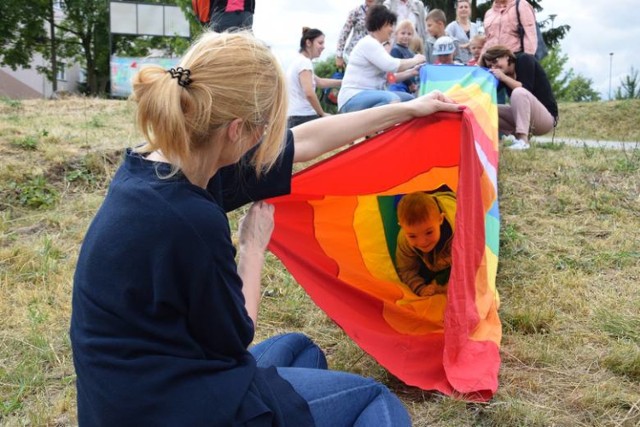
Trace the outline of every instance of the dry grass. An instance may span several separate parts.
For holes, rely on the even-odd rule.
[[[640,152],[580,149],[554,145],[543,145],[522,153],[503,152],[499,177],[502,221],[498,285],[502,298],[501,316],[504,326],[500,388],[494,399],[488,404],[472,404],[408,387],[394,378],[354,344],[309,299],[274,256],[269,256],[264,277],[264,296],[258,338],[284,331],[298,330],[307,333],[326,350],[332,367],[375,377],[389,385],[406,403],[417,426],[640,426],[640,295],[637,290],[640,277]],[[75,425],[74,373],[67,334],[72,277],[79,245],[87,226],[103,196],[122,149],[136,143],[129,106],[123,101],[71,99],[59,101],[0,102],[0,281],[0,425]],[[624,139],[616,128],[600,123],[603,139]],[[607,108],[614,103],[588,104],[588,109]],[[581,111],[583,106],[561,106]],[[240,212],[231,215],[234,225]],[[621,123],[625,119],[617,118],[610,123]]]
[[[560,105],[560,118],[557,131],[557,135],[582,139],[640,142],[640,128],[637,122],[640,115],[640,99],[633,100],[600,102],[584,103],[566,103]]]

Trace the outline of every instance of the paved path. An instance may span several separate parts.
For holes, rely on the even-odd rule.
[[[640,141],[632,142],[609,141],[599,140],[593,140],[576,138],[556,136],[554,140],[555,143],[563,143],[569,146],[577,147],[581,147],[585,146],[593,148],[622,149],[630,149],[628,150],[640,149]],[[551,136],[539,136],[532,138],[533,142],[540,142],[547,143],[552,141]]]

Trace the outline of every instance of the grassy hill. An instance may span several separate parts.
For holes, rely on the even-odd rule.
[[[582,139],[606,140],[640,142],[640,127],[637,122],[640,117],[640,99],[633,100],[585,103],[564,103],[559,105],[560,117],[556,134],[558,136],[570,137]]]
[[[525,152],[502,151],[500,162],[501,247],[497,284],[501,297],[501,316],[504,331],[500,388],[492,402],[477,405],[405,386],[361,350],[314,305],[274,256],[269,255],[263,281],[264,296],[258,328],[258,340],[282,331],[303,331],[326,349],[331,367],[374,377],[388,384],[405,402],[417,426],[640,426],[640,245],[640,151],[634,143],[625,151],[567,147],[560,144],[541,144]],[[74,374],[68,337],[72,280],[78,249],[91,218],[102,201],[123,149],[141,141],[132,125],[133,109],[126,101],[72,98],[58,101],[0,101],[0,320],[0,426],[64,426],[76,424]],[[640,112],[640,101],[560,105],[561,119],[557,135],[590,139],[640,141],[636,122]],[[233,212],[230,218],[234,227],[241,212]]]

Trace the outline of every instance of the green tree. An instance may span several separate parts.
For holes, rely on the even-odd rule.
[[[49,66],[38,67],[38,71],[44,74],[52,83],[54,92],[56,88],[56,75],[59,58],[80,58],[86,67],[88,84],[93,94],[97,93],[98,89],[97,85],[100,67],[97,61],[101,56],[96,54],[96,43],[102,35],[107,34],[107,0],[63,0],[58,3],[65,17],[62,21],[55,19],[54,0],[34,0],[27,2],[16,0],[2,0],[0,8],[0,41],[2,45],[0,52],[0,59],[3,65],[7,65],[15,69],[19,67],[30,68],[34,53],[40,53],[49,61]],[[108,61],[104,67],[108,72]]]
[[[10,67],[15,70],[19,67],[28,68],[37,47],[42,47],[47,37],[44,18],[46,1],[38,0],[24,2],[20,0],[2,0],[0,4],[0,64]]]
[[[545,58],[540,62],[546,73],[556,99],[563,99],[565,96],[565,92],[569,82],[573,77],[574,73],[572,69],[565,71],[565,66],[568,61],[568,56],[563,54],[559,48],[553,48]]]
[[[122,41],[114,36],[114,48],[109,47],[109,0],[32,0],[25,2],[21,0],[0,0],[0,64],[9,66],[15,70],[19,67],[29,68],[35,54],[40,52],[50,65],[38,67],[38,71],[51,80],[55,92],[58,60],[64,58],[76,60],[85,67],[87,79],[87,93],[94,95],[105,94],[109,79],[109,63],[111,51],[122,53],[136,52],[148,54],[151,47],[165,49],[169,52],[180,54],[187,48],[188,40],[176,38],[141,37],[121,37]],[[192,34],[197,34],[204,29],[193,16],[190,0],[140,0],[146,3],[168,3],[177,5],[183,10],[190,21]],[[58,4],[64,17],[62,20],[54,20],[54,4]]]
[[[329,56],[326,60],[320,61],[315,62],[314,67],[314,72],[316,76],[324,78],[332,78],[332,76],[337,70],[335,63],[335,56]],[[324,111],[328,113],[335,114],[337,111],[337,106],[327,101],[327,100],[322,94],[323,90],[319,88],[316,91],[316,93]]]
[[[629,74],[624,77],[621,81],[621,86],[616,89],[615,95],[615,99],[619,100],[628,99],[640,98],[640,78],[637,70],[631,67]]]
[[[106,90],[106,85],[108,81],[108,73],[109,69],[108,62],[109,54],[105,55],[104,50],[108,45],[108,2],[104,0],[62,0],[60,4],[65,17],[61,22],[55,24],[59,37],[58,42],[64,57],[74,58],[83,64],[86,72],[88,93],[92,95],[103,94]]]
[[[579,74],[570,80],[564,92],[564,97],[558,99],[559,101],[580,102],[592,102],[599,101],[601,98],[598,92],[593,89],[593,81]]]

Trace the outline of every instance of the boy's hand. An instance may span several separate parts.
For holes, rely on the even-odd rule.
[[[437,285],[437,288],[436,293],[441,294],[447,294],[448,286],[449,285]]]
[[[433,296],[437,291],[437,285],[432,283],[422,288],[419,293],[420,296]]]

